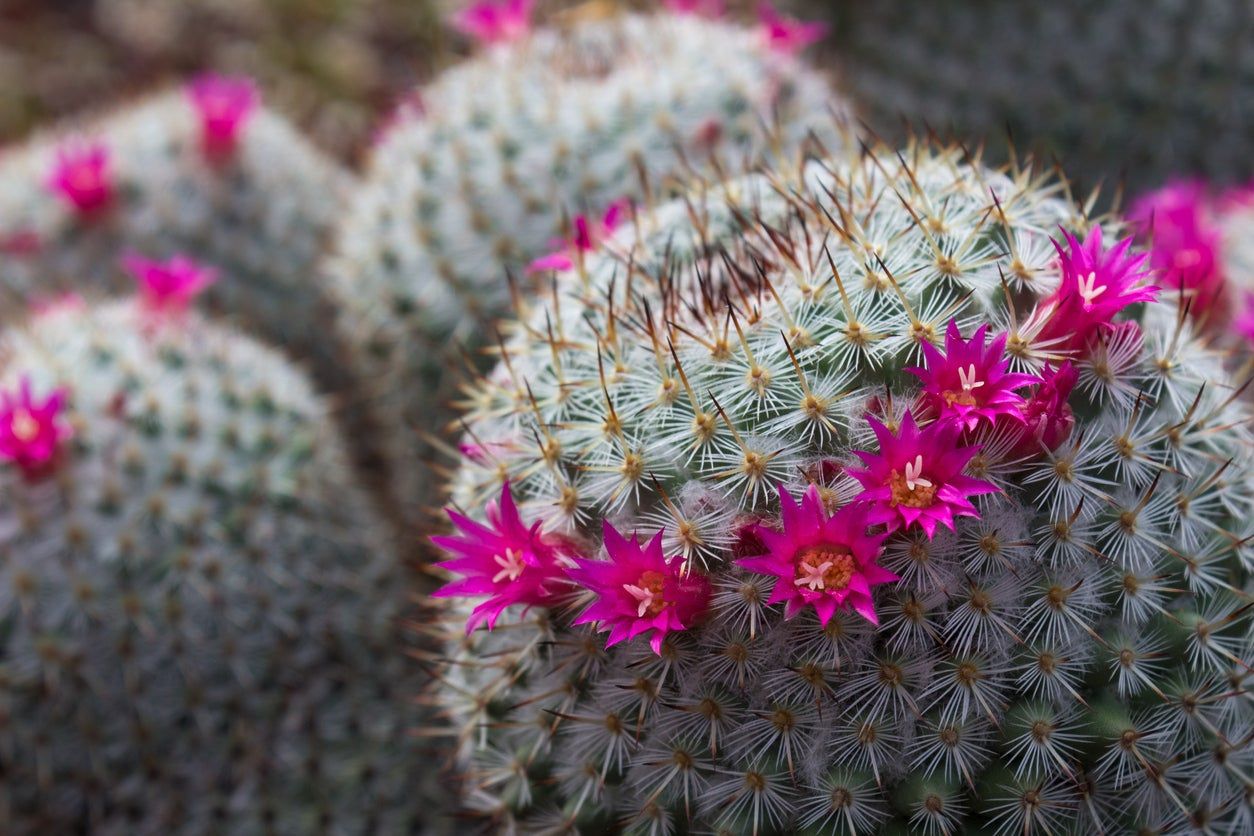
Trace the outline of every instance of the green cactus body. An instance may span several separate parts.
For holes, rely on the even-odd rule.
[[[0,283],[7,312],[22,312],[26,306],[71,291],[89,296],[130,290],[135,286],[120,262],[128,252],[160,260],[182,253],[219,271],[219,279],[206,298],[207,307],[311,363],[329,381],[334,378],[335,355],[329,336],[331,316],[315,270],[331,228],[339,216],[352,178],[308,143],[281,116],[259,107],[241,128],[238,145],[227,157],[211,162],[202,151],[198,115],[184,90],[159,94],[103,118],[69,126],[8,151],[0,161]],[[66,204],[47,186],[61,148],[90,141],[106,150],[114,198],[100,210],[85,214]]]
[[[1136,302],[1078,346],[1049,335],[1068,281],[1089,304],[1118,291],[1108,265],[1078,277],[1065,272],[1053,241],[1095,226],[1057,180],[1023,169],[993,170],[957,151],[922,144],[817,160],[800,172],[763,173],[689,187],[682,199],[640,214],[506,331],[500,364],[471,388],[464,461],[453,482],[453,505],[474,515],[507,484],[526,523],[542,520],[551,543],[599,570],[618,560],[602,526],[646,540],[659,532],[665,555],[711,587],[704,615],[664,634],[657,654],[642,636],[613,645],[578,619],[622,591],[575,587],[575,600],[505,611],[492,631],[465,632],[468,607],[456,602],[447,612],[445,662],[434,696],[451,720],[464,801],[504,832],[1045,834],[1247,832],[1251,824],[1250,571],[1251,454],[1247,412],[1217,357],[1168,301]],[[941,425],[910,367],[932,364],[924,342],[946,351],[951,321],[966,339],[982,323],[1009,337],[1000,361],[1013,371],[1044,376],[1069,353],[1078,381],[1042,424],[1029,417],[1046,384],[1024,388],[1019,421],[981,423],[887,475],[880,495],[861,480],[876,471],[853,451],[887,454],[879,429],[904,439],[916,412],[924,435]],[[973,508],[946,525],[890,524],[876,560],[897,579],[871,589],[878,624],[846,604],[820,618],[818,606],[769,603],[779,589],[849,590],[852,547],[831,543],[795,552],[797,577],[774,578],[742,564],[793,531],[779,491],[825,518],[863,507],[903,516],[969,500]],[[645,618],[674,604],[647,575],[621,588],[634,596],[627,618]],[[502,551],[480,585],[506,589],[540,569]],[[965,404],[992,382],[970,367],[944,399]],[[971,444],[962,476],[937,477],[935,461]],[[960,482],[966,496],[940,498]]]
[[[365,388],[358,399],[372,409],[398,502],[410,511],[431,498],[430,447],[423,439],[453,417],[448,408],[466,358],[493,342],[493,322],[510,308],[509,272],[522,283],[528,263],[559,246],[577,212],[596,218],[615,201],[665,192],[669,176],[707,164],[711,151],[738,160],[774,150],[793,152],[812,130],[834,144],[831,112],[842,107],[822,77],[792,57],[771,52],[751,29],[694,17],[632,15],[577,23],[569,31],[539,30],[520,43],[497,47],[449,71],[421,92],[420,113],[397,124],[377,147],[365,181],[341,230],[333,268],[342,341],[351,347],[355,376]]]
[[[404,575],[378,521],[349,475],[344,452],[309,384],[275,352],[195,317],[159,329],[136,304],[122,301],[93,311],[73,304],[38,316],[4,340],[3,378],[7,387],[24,374],[40,392],[65,386],[72,431],[47,474],[31,479],[12,466],[0,466],[0,824],[5,834],[400,834],[417,832],[430,803],[414,748],[407,690],[418,686],[397,639]]]

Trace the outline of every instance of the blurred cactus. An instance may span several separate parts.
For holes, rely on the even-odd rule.
[[[409,694],[418,682],[398,642],[404,575],[381,525],[349,476],[343,449],[306,381],[275,353],[196,317],[125,302],[94,310],[71,298],[45,310],[4,339],[0,389],[0,702],[0,830],[7,834],[404,834],[418,831],[435,793],[413,747]]]
[[[854,98],[868,108],[868,116],[886,136],[899,135],[902,121],[949,130],[972,142],[988,141],[1000,154],[1008,129],[1017,143],[1056,154],[1072,172],[1092,183],[1122,179],[1138,191],[1179,173],[1196,173],[1227,182],[1254,174],[1254,145],[1246,128],[1254,117],[1254,5],[1232,0],[1116,0],[1098,3],[1080,0],[1040,3],[1010,3],[993,0],[940,0],[924,3],[908,0],[842,1],[821,4],[835,22],[832,43]]]
[[[1251,513],[1254,503],[1250,416],[1216,354],[1195,336],[1174,292],[1153,286],[1146,256],[1117,241],[1118,222],[1091,220],[1058,180],[1020,167],[994,171],[956,149],[916,143],[899,152],[882,148],[690,187],[683,196],[626,224],[507,328],[500,365],[470,389],[463,463],[453,485],[455,535],[435,539],[450,556],[442,670],[431,699],[452,719],[465,802],[503,832],[1044,834],[1249,832],[1251,821]]]
[[[217,269],[220,278],[208,295],[208,304],[330,375],[334,365],[328,301],[317,285],[316,265],[351,178],[313,148],[280,117],[261,107],[249,81],[205,76],[181,90],[159,95],[104,118],[39,138],[0,157],[0,295],[11,318],[28,304],[70,290],[92,295],[132,287],[122,262],[128,254],[164,259],[182,253]]]
[[[792,43],[774,48],[760,31],[690,14],[626,15],[580,20],[565,30],[528,31],[526,20],[498,22],[486,6],[481,19],[461,24],[493,43],[478,57],[447,72],[415,97],[379,142],[364,182],[341,230],[332,268],[342,339],[352,350],[352,367],[381,436],[382,459],[390,468],[394,496],[409,517],[431,496],[430,449],[423,436],[443,427],[465,357],[493,341],[493,321],[509,309],[511,293],[507,272],[519,281],[576,259],[612,226],[629,221],[628,201],[665,191],[668,176],[704,164],[714,151],[736,160],[773,151],[794,154],[814,128],[833,143],[832,112],[844,109],[822,78],[795,57]],[[534,262],[556,246],[560,251]]]
[[[208,69],[255,76],[272,95],[275,104],[320,145],[342,159],[350,159],[367,141],[378,111],[445,61],[449,53],[434,3],[424,0],[93,0],[69,3],[47,3],[40,0],[4,0],[0,5],[0,142],[11,141],[45,122],[72,115],[103,100]]]

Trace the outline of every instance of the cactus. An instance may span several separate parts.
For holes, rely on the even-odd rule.
[[[687,167],[701,167],[714,150],[736,159],[769,151],[794,152],[813,129],[833,143],[831,111],[842,107],[822,78],[793,55],[796,39],[772,49],[761,32],[689,14],[630,15],[579,22],[566,31],[527,29],[526,2],[487,8],[458,24],[494,43],[483,54],[447,72],[425,89],[376,147],[368,172],[341,229],[332,268],[342,342],[351,349],[350,365],[363,390],[355,400],[367,406],[381,437],[380,460],[392,469],[393,496],[408,514],[431,497],[430,447],[425,440],[451,417],[448,406],[467,359],[493,340],[492,322],[510,307],[510,271],[518,281],[578,256],[601,231],[602,222],[625,218],[621,201],[663,192],[668,177]],[[575,242],[549,259],[539,259],[573,226]]]
[[[413,743],[409,693],[419,686],[399,643],[404,575],[385,530],[348,474],[345,452],[307,381],[275,352],[201,318],[122,300],[94,310],[70,299],[5,336],[0,372],[0,634],[0,828],[5,834],[401,834],[417,832],[432,801]]]
[[[302,139],[280,116],[261,108],[249,81],[203,76],[182,90],[159,94],[104,118],[65,128],[5,153],[0,162],[0,289],[7,311],[23,311],[24,305],[68,290],[98,294],[131,289],[121,260],[130,253],[161,260],[182,253],[219,269],[220,280],[206,298],[209,306],[313,364],[330,382],[335,356],[327,336],[332,318],[314,270],[351,178]]]
[[[976,0],[922,4],[906,0],[839,0],[821,5],[835,20],[833,42],[855,100],[868,103],[868,117],[884,135],[896,135],[904,113],[915,125],[929,124],[973,140],[988,137],[1000,151],[1008,132],[1015,143],[1042,147],[1067,162],[1069,170],[1091,182],[1120,178],[1139,191],[1182,171],[1230,182],[1254,175],[1249,142],[1242,129],[1254,115],[1249,91],[1254,83],[1254,63],[1246,46],[1254,36],[1254,13],[1248,4],[1221,0],[1109,0],[1103,3],[1069,0],[1040,4]]]
[[[505,331],[499,365],[468,388],[462,463],[452,483],[454,533],[436,538],[452,580],[436,594],[446,609],[432,630],[446,642],[429,699],[446,714],[464,804],[503,832],[1044,834],[1250,832],[1252,746],[1249,524],[1254,480],[1248,410],[1214,354],[1112,218],[1094,219],[1057,178],[1019,165],[995,170],[957,149],[917,141],[897,153],[883,147],[815,160],[799,171],[767,171],[690,185],[681,199],[638,214]]]

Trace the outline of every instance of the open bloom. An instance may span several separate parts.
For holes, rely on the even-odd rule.
[[[534,260],[528,265],[527,272],[532,273],[550,270],[561,271],[569,270],[574,267],[578,256],[591,252],[615,230],[626,218],[631,206],[630,201],[623,199],[611,204],[599,220],[580,214],[574,220],[574,232],[571,239],[561,249]]]
[[[790,55],[797,54],[826,35],[829,28],[827,24],[822,22],[808,22],[784,16],[769,3],[763,3],[758,9],[759,27],[766,45],[774,52]]]
[[[491,630],[504,609],[516,604],[546,606],[560,599],[568,586],[563,570],[570,561],[566,544],[541,532],[541,521],[527,526],[520,517],[508,483],[503,486],[499,502],[490,502],[486,507],[487,525],[480,524],[450,509],[445,510],[458,532],[455,536],[432,536],[432,542],[453,558],[436,565],[461,576],[432,593],[433,597],[487,597],[473,611],[467,623],[467,634],[484,622]]]
[[[115,195],[110,151],[104,143],[70,140],[56,149],[53,169],[46,183],[49,190],[81,215],[90,215],[101,210],[111,203]]]
[[[41,401],[34,396],[30,379],[24,375],[19,379],[16,391],[0,390],[0,457],[13,463],[29,478],[37,476],[46,471],[63,441],[71,436],[71,429],[61,417],[67,394],[64,389],[56,389]]]
[[[197,295],[216,281],[217,271],[180,254],[164,262],[145,258],[131,253],[123,258],[124,267],[136,278],[144,306],[148,311],[175,314],[183,313]]]
[[[257,86],[251,79],[205,74],[194,79],[186,87],[187,94],[200,118],[202,147],[206,156],[215,160],[229,156],[235,152],[242,130],[259,105],[260,97]]]
[[[1192,299],[1191,312],[1199,316],[1207,312],[1223,295],[1225,283],[1220,256],[1222,232],[1212,218],[1205,184],[1197,179],[1174,182],[1139,199],[1129,213],[1130,220],[1137,225],[1150,244],[1151,264],[1157,270],[1165,287],[1181,291]]]
[[[955,423],[967,430],[974,430],[982,421],[992,425],[1000,414],[1019,419],[1024,398],[1014,390],[1038,381],[1034,375],[1009,372],[1009,359],[1005,357],[1006,334],[998,334],[989,346],[985,346],[987,326],[980,327],[970,340],[963,340],[955,320],[951,319],[946,333],[944,353],[925,341],[921,343],[926,367],[906,369],[923,381],[923,399],[934,409],[939,421]]]
[[[452,19],[453,26],[461,32],[486,44],[508,43],[526,37],[531,31],[531,18],[535,0],[503,0],[495,3],[488,0],[482,0],[458,12]]]
[[[719,19],[725,14],[725,5],[723,0],[665,0],[664,4],[667,10],[676,15],[696,15],[712,19]]]
[[[575,624],[599,622],[599,629],[609,631],[607,647],[649,632],[651,648],[660,655],[663,641],[669,633],[689,629],[706,611],[711,591],[709,581],[699,573],[685,572],[683,560],[677,556],[667,558],[663,553],[661,531],[643,547],[634,536],[629,541],[607,522],[604,526],[604,542],[609,561],[578,559],[568,573],[571,579],[594,594],[595,599],[575,620]]]
[[[777,577],[768,604],[786,602],[785,616],[791,618],[809,604],[814,607],[822,624],[826,625],[840,608],[852,608],[873,624],[879,624],[870,589],[875,585],[898,580],[898,576],[875,564],[887,534],[868,534],[868,508],[863,505],[848,505],[828,516],[817,487],[811,484],[799,506],[787,491],[780,486],[782,532],[758,525],[756,533],[767,553],[739,560],[738,564],[752,572]]]
[[[952,530],[955,517],[979,515],[969,498],[999,491],[994,484],[963,474],[966,464],[979,450],[978,446],[959,446],[960,427],[953,423],[934,422],[921,430],[908,410],[896,435],[873,416],[866,416],[881,447],[878,454],[855,450],[864,465],[864,469],[850,468],[847,472],[863,486],[859,499],[872,505],[868,521],[873,524],[884,523],[892,530],[918,524],[930,539],[939,523]]]
[[[1064,232],[1067,248],[1054,241],[1059,256],[1062,278],[1060,288],[1041,304],[1046,320],[1039,337],[1041,343],[1051,343],[1060,351],[1081,352],[1097,333],[1110,327],[1119,313],[1132,304],[1155,300],[1159,287],[1144,283],[1148,275],[1145,265],[1148,254],[1128,255],[1133,240],[1127,237],[1109,250],[1103,249],[1101,227],[1095,227],[1082,244],[1070,233]]]
[[[1057,368],[1046,365],[1042,371],[1040,382],[1022,406],[1020,420],[1023,425],[1014,453],[1019,456],[1027,456],[1047,450],[1053,451],[1068,438],[1076,422],[1068,401],[1078,376],[1071,362],[1065,362]]]

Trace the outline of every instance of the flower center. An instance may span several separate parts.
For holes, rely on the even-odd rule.
[[[978,379],[975,364],[970,364],[965,368],[958,368],[958,375],[962,391],[946,390],[943,395],[949,405],[956,403],[967,406],[977,405],[977,400],[974,395],[974,390],[985,386],[985,382]]]
[[[70,173],[69,182],[72,188],[81,192],[93,191],[101,185],[101,179],[98,172],[92,167],[84,164],[75,166]]]
[[[1107,285],[1096,286],[1096,272],[1090,272],[1087,277],[1083,277],[1079,279],[1079,292],[1084,302],[1086,308],[1092,306],[1094,300],[1107,290]]]
[[[622,588],[638,602],[637,616],[643,618],[646,614],[656,615],[670,605],[663,596],[665,577],[662,573],[652,570],[647,570],[641,574],[636,585],[624,584]]]
[[[933,504],[937,488],[927,479],[922,476],[923,464],[922,454],[918,454],[913,461],[905,464],[904,475],[895,469],[891,471],[888,483],[892,494],[891,502],[892,506],[903,505],[914,508],[926,508]]]
[[[10,419],[10,430],[15,439],[23,443],[28,443],[33,441],[39,436],[40,426],[28,410],[19,408],[12,415]]]
[[[494,555],[494,562],[502,568],[492,578],[492,583],[500,583],[503,579],[511,582],[516,581],[526,567],[523,561],[521,552],[515,549],[507,548],[504,555]]]
[[[846,546],[838,544],[820,544],[800,549],[796,556],[796,575],[794,585],[807,588],[812,591],[840,591],[848,586],[855,569],[855,563],[852,555]]]

